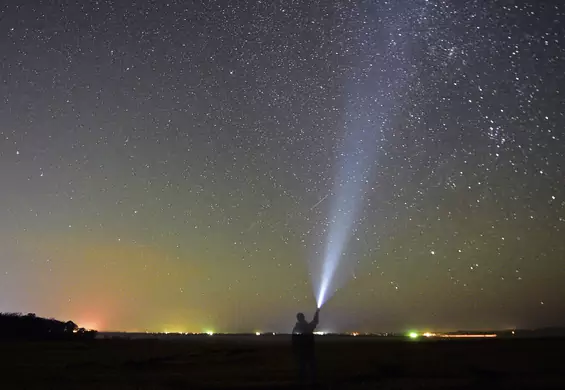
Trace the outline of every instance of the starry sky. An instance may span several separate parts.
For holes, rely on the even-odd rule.
[[[565,5],[550,1],[451,1],[445,0],[331,1],[44,1],[2,2],[0,18],[0,311],[18,311],[65,319],[102,330],[155,331],[290,331],[298,310],[310,317],[315,307],[313,287],[328,232],[336,223],[332,213],[344,166],[354,165],[361,190],[352,192],[360,207],[341,256],[340,289],[322,309],[321,331],[402,331],[415,328],[436,330],[529,327],[563,324],[565,285],[565,135]]]

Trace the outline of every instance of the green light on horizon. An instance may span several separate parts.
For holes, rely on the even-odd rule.
[[[418,333],[414,332],[410,332],[408,335],[411,339],[415,339],[419,337]]]

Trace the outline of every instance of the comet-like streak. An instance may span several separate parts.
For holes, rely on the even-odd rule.
[[[322,198],[315,204],[310,208],[310,212],[311,211],[318,207],[322,202],[328,198],[329,194],[326,195]]]

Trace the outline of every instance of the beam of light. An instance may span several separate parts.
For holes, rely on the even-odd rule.
[[[347,274],[350,270],[344,270],[340,263],[349,241],[354,233],[355,226],[364,202],[364,196],[375,148],[374,135],[374,130],[364,117],[357,112],[353,106],[349,109],[341,155],[341,161],[334,186],[333,194],[330,201],[330,215],[328,219],[329,225],[324,245],[324,252],[321,270],[319,286],[315,292],[317,304],[319,308],[329,299],[341,284],[336,278],[336,273]]]
[[[333,190],[328,200],[329,208],[325,238],[321,245],[322,256],[320,265],[310,272],[318,308],[323,306],[339,288],[343,287],[359,259],[346,254],[351,238],[356,235],[360,214],[364,206],[368,184],[374,174],[370,171],[376,164],[379,150],[386,146],[386,132],[390,131],[391,121],[401,105],[404,91],[415,74],[411,58],[411,40],[397,38],[413,35],[414,31],[427,27],[426,4],[408,4],[401,2],[385,11],[376,2],[367,2],[352,11],[346,8],[343,18],[354,23],[350,31],[356,31],[349,41],[349,53],[356,53],[351,58],[351,64],[348,68],[348,78],[344,84],[344,135],[341,141],[337,141],[338,163]],[[366,27],[383,19],[388,20],[379,31]],[[360,25],[353,22],[363,17],[367,23]],[[318,258],[310,262],[320,262]],[[320,206],[320,201],[313,208]]]

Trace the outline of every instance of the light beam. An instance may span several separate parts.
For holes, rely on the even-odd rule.
[[[356,234],[356,226],[364,205],[367,190],[366,186],[370,181],[371,169],[375,164],[378,150],[384,147],[384,133],[390,126],[391,116],[408,83],[414,75],[411,59],[410,40],[395,39],[400,36],[399,31],[404,30],[413,31],[414,26],[406,21],[405,14],[415,15],[420,24],[425,22],[425,8],[405,6],[403,2],[399,9],[392,11],[387,26],[371,39],[369,31],[363,31],[370,23],[352,28],[361,39],[353,38],[348,42],[352,45],[350,53],[354,53],[344,91],[344,137],[337,145],[338,163],[333,193],[328,200],[330,204],[322,250],[321,264],[317,270],[311,270],[317,306],[320,307],[332,297],[336,290],[343,286],[353,272],[358,259],[344,258],[350,239]],[[357,9],[358,14],[363,14],[368,21],[375,21],[381,17],[378,7],[371,3],[367,3]],[[376,58],[374,53],[384,53]]]
[[[324,245],[324,251],[319,284],[315,293],[317,306],[321,307],[341,285],[341,281],[336,280],[336,273],[345,274],[352,270],[344,270],[343,263],[341,259],[351,237],[364,200],[365,187],[370,169],[370,163],[372,159],[372,154],[367,148],[374,148],[374,143],[369,139],[373,129],[364,128],[359,122],[359,115],[353,115],[346,132],[342,155],[342,159],[330,203],[330,216],[328,220],[329,226]]]

